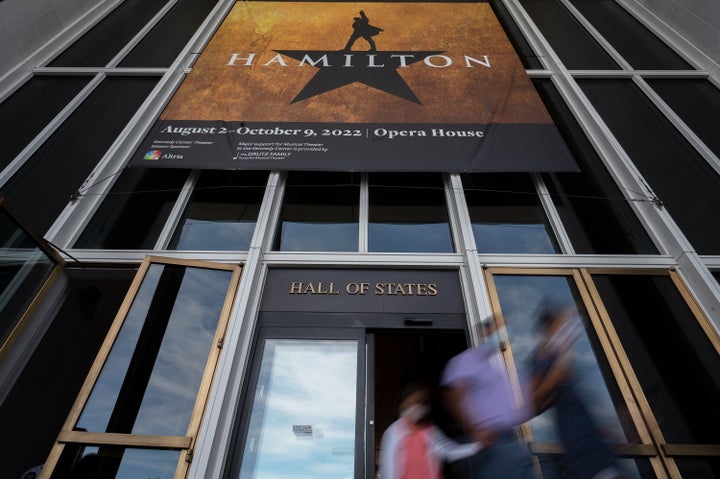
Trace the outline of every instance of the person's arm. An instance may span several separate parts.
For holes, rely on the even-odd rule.
[[[395,428],[393,423],[386,431],[383,435],[381,442],[380,455],[380,475],[381,479],[394,479],[397,441],[398,441],[396,428]]]
[[[364,11],[361,10],[360,13],[361,17],[364,21],[368,21],[368,19],[365,14]]]
[[[430,447],[432,452],[439,458],[449,461],[454,461],[471,456],[482,449],[482,443],[476,442],[465,444],[461,444],[449,438],[436,426],[432,426],[430,430]]]
[[[553,394],[556,388],[570,376],[570,364],[559,357],[544,374],[540,374],[537,370],[530,381],[530,390],[533,403],[536,413],[539,414],[543,412],[552,405],[553,399]]]

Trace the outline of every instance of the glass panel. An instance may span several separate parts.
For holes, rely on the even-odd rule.
[[[185,436],[226,294],[231,273],[226,271],[153,264],[149,268],[77,424],[75,429],[99,432]]]
[[[641,173],[699,254],[720,254],[720,215],[717,210],[720,203],[720,177],[662,114],[630,80],[588,80],[578,79],[578,83]]]
[[[3,146],[0,150],[0,170],[4,169],[30,142],[70,101],[89,81],[91,77],[82,77],[60,76],[56,77],[42,76],[34,76],[8,98],[0,104],[0,129],[3,133]]]
[[[621,478],[624,479],[638,478],[645,479],[655,479],[658,477],[648,459],[640,458],[629,459],[625,458],[617,458],[620,470],[625,473]],[[543,479],[576,479],[576,476],[570,475],[563,467],[561,459],[562,455],[551,455],[547,454],[538,456]]]
[[[125,448],[114,446],[85,446],[68,444],[65,448],[51,477],[53,479],[83,479],[87,478],[100,479],[174,479],[181,451]]]
[[[720,90],[706,79],[684,79],[680,80],[666,79],[657,79],[647,78],[647,82],[675,112],[716,155],[720,158],[720,137],[717,133],[716,125],[720,124]]]
[[[251,241],[268,178],[268,172],[249,172],[203,171],[195,186],[192,196],[170,243],[169,249],[190,250],[248,250]]]
[[[614,0],[570,0],[581,13],[623,57],[633,68],[649,70],[656,69],[660,70],[673,69],[693,69],[686,62],[625,10]]]
[[[584,326],[573,346],[573,380],[581,397],[591,409],[595,419],[610,443],[638,442],[637,435],[606,359],[582,303],[574,298],[579,298],[579,293],[569,278],[562,276],[529,276],[495,275],[494,279],[514,357],[521,366],[527,365],[539,342],[539,330],[538,315],[543,305],[548,299],[561,304],[575,304],[578,309],[576,320]],[[552,416],[546,412],[531,421],[534,440],[540,442],[559,441]]]
[[[255,478],[277,478],[354,479],[357,389],[357,340],[290,340],[268,339],[265,343],[239,477],[244,479]]]
[[[124,170],[75,244],[75,248],[134,249],[153,249],[181,190],[189,174],[188,170],[172,169],[147,169],[129,168]]]
[[[118,67],[154,67],[158,68],[169,67],[217,2],[217,0],[180,0],[120,63]],[[167,34],[171,29],[172,35]]]
[[[288,176],[285,189],[283,210],[274,248],[284,251],[357,251],[359,234],[358,214],[359,208],[359,175],[351,173],[319,173],[291,172]]]
[[[543,177],[563,223],[565,231],[571,239],[575,252],[579,254],[658,254],[657,249],[622,194],[561,96],[550,80],[534,80],[534,84],[565,140],[580,168],[579,172],[543,174]]]
[[[394,174],[369,174],[369,251],[378,252],[454,252],[442,179],[441,174]]]
[[[664,436],[668,443],[691,443],[720,444],[720,411],[717,406],[720,402],[720,358],[669,277],[628,275],[592,275],[598,290]]]
[[[559,251],[530,176],[526,174],[472,174],[463,176],[463,186],[468,207],[478,253],[555,253]]]
[[[35,241],[7,212],[4,208],[0,208],[0,347],[3,344],[56,265],[55,261],[37,245]]]
[[[618,65],[610,57],[582,26],[558,0],[521,0],[521,4],[541,31],[543,35],[568,69],[574,70],[619,69]]]
[[[716,281],[720,284],[720,272],[714,272],[713,275]]]
[[[99,67],[106,66],[111,59],[128,43],[165,4],[168,0],[125,0],[101,21],[49,64],[52,67]]]
[[[0,190],[12,203],[24,221],[28,222],[38,233],[43,234],[52,224],[84,182],[155,85],[159,78],[145,77],[110,77],[105,79],[62,125],[32,156],[28,161]]]
[[[524,36],[522,32],[515,22],[502,1],[495,0],[489,2],[495,14],[509,38],[521,61],[526,69],[542,69],[543,65]]]
[[[42,464],[49,454],[96,356],[135,273],[134,269],[99,269],[86,267],[75,269],[66,268],[65,272],[70,278],[64,292],[63,300],[45,333],[0,406],[0,421],[4,437],[13,439],[3,442],[0,464],[0,478],[24,479],[23,472]]]
[[[676,464],[681,473],[683,478],[702,479],[715,479],[720,478],[720,458],[715,457],[709,458],[687,458],[675,457]]]

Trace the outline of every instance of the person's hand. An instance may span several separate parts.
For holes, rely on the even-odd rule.
[[[488,429],[481,430],[474,430],[472,434],[473,440],[480,443],[482,448],[488,447],[494,443],[496,438],[496,434],[492,431]]]

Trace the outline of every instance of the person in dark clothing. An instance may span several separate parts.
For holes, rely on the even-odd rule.
[[[625,477],[616,465],[616,461],[603,437],[601,432],[586,405],[579,395],[571,372],[572,362],[570,348],[579,335],[582,327],[580,321],[574,317],[574,307],[567,305],[545,305],[538,319],[543,335],[543,339],[531,358],[530,373],[530,389],[535,409],[538,414],[549,408],[554,408],[557,429],[565,451],[560,463],[568,477],[575,479],[621,479]]]

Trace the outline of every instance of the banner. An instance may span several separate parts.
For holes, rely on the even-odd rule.
[[[445,172],[534,171],[574,171],[578,169],[490,6],[484,3],[385,3],[245,2],[237,2],[209,43],[131,161],[131,166],[183,168],[350,171],[441,171]]]

